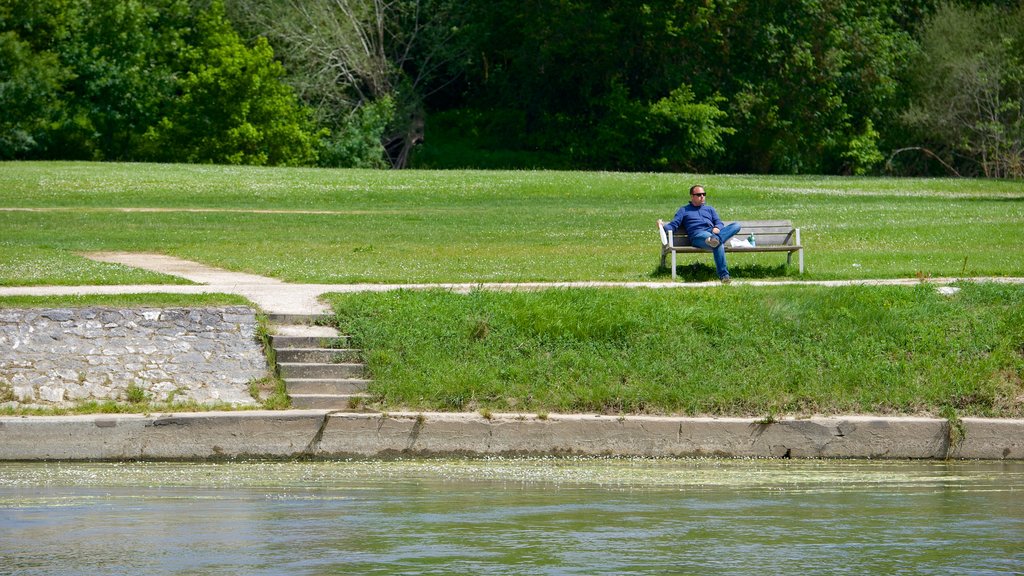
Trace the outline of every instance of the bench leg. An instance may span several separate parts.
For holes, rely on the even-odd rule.
[[[802,247],[798,252],[799,269],[799,273],[802,274],[804,273],[804,255]],[[795,239],[798,246],[802,246],[799,228],[795,228]]]
[[[677,255],[674,250],[671,255],[671,276],[673,281],[677,280],[676,279],[676,267]]]

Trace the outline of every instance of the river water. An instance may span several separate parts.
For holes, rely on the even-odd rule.
[[[1024,574],[1024,463],[991,462],[817,461],[532,458],[524,459],[189,463],[0,463],[0,574],[504,574]]]

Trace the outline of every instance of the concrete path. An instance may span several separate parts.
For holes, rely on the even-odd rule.
[[[322,294],[412,289],[442,289],[465,293],[473,289],[496,290],[531,290],[576,287],[616,287],[662,289],[685,289],[719,287],[719,282],[610,282],[588,281],[566,282],[402,284],[294,284],[254,274],[233,272],[165,255],[103,252],[83,254],[86,258],[101,262],[114,263],[181,277],[197,283],[193,285],[46,286],[0,287],[0,296],[100,295],[158,293],[189,294],[223,293],[240,295],[254,302],[265,312],[273,314],[322,314],[331,311],[320,299]],[[884,286],[908,286],[922,283],[918,278],[815,281],[793,280],[734,280],[733,285],[756,286],[807,285],[834,286],[865,285]],[[1024,277],[988,277],[984,278],[928,278],[927,282],[940,288],[959,281],[992,282],[1024,284]]]

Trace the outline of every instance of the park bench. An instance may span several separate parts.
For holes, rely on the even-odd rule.
[[[799,273],[804,273],[804,258],[799,229],[794,227],[789,220],[760,220],[758,221],[740,221],[741,229],[734,238],[745,239],[752,234],[755,236],[755,246],[731,247],[727,241],[725,249],[727,253],[748,252],[787,252],[787,265],[791,264],[793,252],[798,253]],[[665,267],[666,256],[671,255],[672,280],[676,279],[676,253],[706,253],[712,251],[692,246],[690,239],[684,230],[668,231],[659,226],[659,231],[662,245],[661,266]]]

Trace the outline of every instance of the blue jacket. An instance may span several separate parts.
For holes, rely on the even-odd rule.
[[[693,237],[695,233],[704,231],[710,232],[713,227],[723,228],[724,224],[714,208],[708,205],[697,207],[690,203],[688,203],[680,208],[672,221],[663,226],[666,231],[674,231],[682,227],[686,232],[688,236]]]

